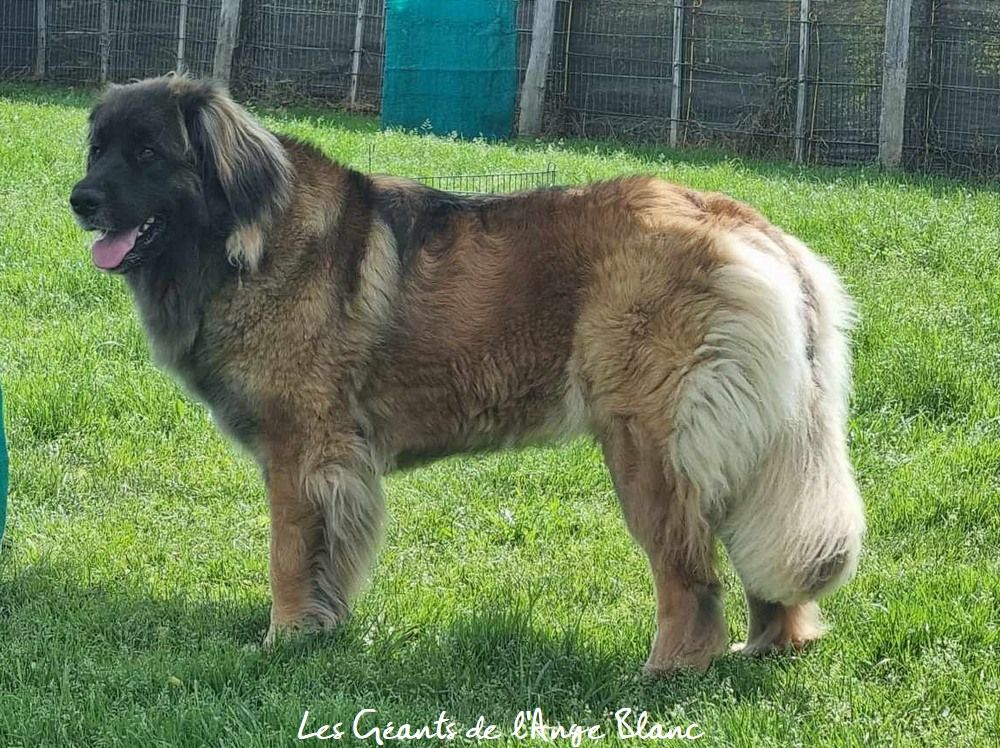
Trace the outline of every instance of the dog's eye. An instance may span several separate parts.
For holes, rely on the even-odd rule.
[[[140,149],[137,155],[139,161],[147,162],[153,159],[156,155],[154,150],[148,147]]]
[[[95,145],[91,145],[90,150],[90,154],[91,158],[96,158],[100,156],[102,151],[102,147]]]

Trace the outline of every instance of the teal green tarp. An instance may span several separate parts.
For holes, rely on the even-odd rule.
[[[387,5],[382,127],[425,128],[439,134],[455,133],[464,137],[508,138],[512,132],[517,83],[516,56],[517,51],[516,0],[388,0]]]
[[[8,486],[8,457],[4,429],[3,406],[2,389],[0,389],[0,539],[2,539],[5,523]]]

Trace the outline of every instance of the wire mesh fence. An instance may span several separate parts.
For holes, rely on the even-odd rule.
[[[716,145],[754,154],[792,155],[794,149],[801,26],[806,23],[811,54],[805,75],[806,91],[805,126],[806,156],[814,161],[845,162],[872,159],[878,147],[879,75],[883,38],[884,0],[854,3],[837,0],[813,0],[811,14],[802,21],[800,0],[692,0],[672,3],[637,0],[604,3],[593,0],[573,0],[569,33],[569,82],[560,129],[583,136],[623,136],[666,141],[670,132],[674,65],[679,65],[678,145]],[[682,23],[680,55],[673,57],[674,24]]]
[[[391,155],[388,159],[382,156],[374,139],[368,142],[366,171],[371,174],[391,174],[408,177],[436,189],[471,195],[480,195],[515,192],[554,186],[558,184],[556,166],[552,163],[547,163],[544,168],[515,171],[500,169],[489,170],[485,164],[483,170],[476,173],[460,173],[408,176],[405,170],[401,171]]]
[[[672,9],[670,3],[651,0],[625,3],[602,3],[577,1],[570,3],[565,53],[566,65],[563,94],[561,131],[587,137],[624,137],[659,138],[669,127],[669,103],[672,84],[670,50]]]
[[[0,16],[0,71],[5,78],[31,77],[64,82],[83,83],[126,80],[161,74],[170,70],[186,70],[195,75],[211,74],[220,4],[218,0],[30,0],[5,0]]]
[[[808,14],[802,15],[803,0],[558,0],[545,100],[545,130],[551,134],[670,141],[689,146],[719,146],[740,152],[790,158],[799,151],[807,161],[838,164],[871,162],[878,154],[887,0],[810,0]],[[87,83],[129,80],[181,69],[200,76],[214,73],[222,5],[234,0],[3,0],[0,4],[0,77]],[[912,168],[1000,174],[1000,3],[995,0],[913,0],[904,135],[905,164]],[[242,0],[230,84],[242,95],[280,102],[319,102],[378,111],[381,102],[384,61],[385,0]],[[517,4],[518,68],[523,79],[529,53],[536,0],[509,0]]]
[[[311,100],[377,110],[380,102],[384,51],[384,4],[381,0],[244,0],[244,22],[234,70],[234,84],[246,92],[272,100],[304,101]]]
[[[808,74],[807,129],[808,159],[823,163],[842,164],[874,161],[878,151],[882,64],[885,17],[885,0],[862,3],[844,3],[839,0],[813,0],[809,28],[810,47],[812,52]]]
[[[76,83],[134,80],[179,69],[197,76],[212,76],[223,0],[4,0],[0,7],[0,76],[6,79],[31,78]],[[273,100],[312,100],[378,110],[381,94],[384,25],[384,0],[243,0],[231,84],[243,93]]]
[[[471,174],[420,176],[414,178],[428,186],[447,191],[470,194],[484,194],[513,192],[556,185],[556,167],[550,164],[544,170]]]
[[[750,153],[789,150],[793,135],[799,40],[799,3],[780,0],[761,0],[751,3],[735,1],[691,6],[688,14],[684,64],[687,70],[686,87],[682,94],[682,142],[689,144],[718,143],[728,144]]]
[[[968,0],[925,0],[914,7],[911,47],[911,74],[908,88],[905,145],[907,163],[914,168],[992,174],[1000,173],[1000,3]]]
[[[7,79],[29,77],[35,73],[37,38],[37,7],[36,0],[5,0],[0,6],[0,75]]]

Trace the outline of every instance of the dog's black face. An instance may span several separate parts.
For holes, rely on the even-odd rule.
[[[178,77],[164,77],[111,88],[91,114],[87,175],[75,186],[69,201],[81,227],[98,232],[92,248],[93,262],[103,270],[127,273],[162,257],[176,267],[191,265],[200,252],[224,246],[229,236],[266,219],[283,205],[288,190],[290,170],[284,150],[275,137],[261,127],[217,85]],[[254,247],[230,247],[230,256],[239,260],[241,251],[254,256]]]
[[[183,107],[198,105],[171,94],[166,85],[113,88],[92,112],[87,173],[71,193],[70,203],[82,228],[98,232],[92,247],[93,264],[102,269],[121,273],[131,270],[168,250],[184,252],[198,235],[210,225],[213,212],[219,220],[226,206],[218,186],[204,181],[212,175],[204,169],[190,135]]]

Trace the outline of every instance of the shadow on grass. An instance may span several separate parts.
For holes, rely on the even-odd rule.
[[[161,596],[130,589],[78,584],[80,569],[45,564],[14,574],[0,573],[0,652],[3,660],[30,658],[39,664],[38,683],[23,685],[44,690],[46,679],[61,668],[71,672],[99,660],[106,682],[91,683],[92,689],[113,691],[121,683],[145,683],[147,690],[134,693],[138,703],[155,703],[170,680],[258,703],[267,692],[281,693],[284,704],[320,710],[324,704],[391,709],[400,716],[444,709],[461,723],[473,724],[480,714],[506,720],[521,710],[542,708],[548,718],[568,724],[586,717],[607,718],[621,707],[660,713],[682,703],[694,711],[726,694],[729,702],[757,701],[796,688],[779,674],[796,665],[793,659],[746,660],[736,656],[723,657],[704,675],[685,673],[653,682],[638,675],[641,661],[616,651],[628,645],[608,631],[600,644],[574,627],[555,632],[540,623],[524,597],[486,601],[470,618],[448,617],[414,623],[382,611],[355,617],[334,633],[285,639],[269,650],[260,647],[268,616],[268,601],[250,593],[222,601],[198,600],[188,594]]]

